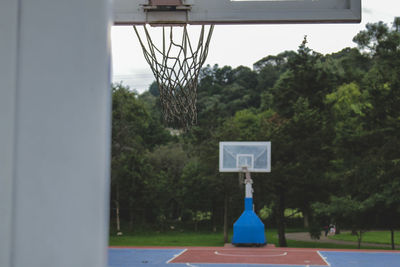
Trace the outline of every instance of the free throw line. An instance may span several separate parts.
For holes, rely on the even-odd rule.
[[[288,253],[287,252],[281,253],[283,254],[269,255],[259,255],[243,254],[229,254],[221,253],[217,251],[214,252],[215,255],[224,256],[241,257],[272,257],[287,256]]]

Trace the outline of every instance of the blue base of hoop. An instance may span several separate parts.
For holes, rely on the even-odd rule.
[[[239,218],[234,224],[232,244],[237,246],[244,245],[255,245],[257,246],[266,245],[266,240],[265,236],[264,225],[262,222],[253,210],[253,198],[245,198],[245,210]]]

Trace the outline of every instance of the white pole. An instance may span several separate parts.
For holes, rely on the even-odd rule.
[[[109,185],[111,92],[110,87],[110,56],[109,37],[111,17],[111,2],[107,0],[2,0],[0,4],[0,78],[0,195],[0,267],[105,267],[107,263]]]
[[[14,146],[15,126],[15,110],[16,88],[17,49],[18,27],[18,1],[12,0],[2,0],[0,3],[0,34],[1,38],[0,45],[0,135],[0,266],[8,267],[11,265],[12,223],[13,175]]]
[[[252,186],[253,182],[251,178],[246,178],[245,182],[246,190],[245,197],[248,198],[253,198],[253,190]]]
[[[248,167],[243,167],[242,170],[245,174],[246,178],[244,182],[245,184],[245,210],[253,210],[254,212],[253,197],[253,187],[252,189],[253,180],[251,179],[251,175],[247,168]]]

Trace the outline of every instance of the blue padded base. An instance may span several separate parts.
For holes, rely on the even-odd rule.
[[[265,245],[267,242],[265,236],[264,224],[262,222],[252,209],[249,209],[249,199],[245,200],[246,205],[245,210],[239,218],[234,224],[233,233],[232,244],[237,245]]]

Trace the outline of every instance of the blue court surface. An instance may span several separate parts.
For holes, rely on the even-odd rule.
[[[109,248],[109,267],[119,267],[142,266],[171,266],[166,263],[176,255],[180,254],[184,250],[180,249],[119,249]]]
[[[333,267],[343,267],[347,266],[356,267],[375,267],[379,266],[386,267],[400,267],[400,253],[382,252],[344,252],[320,251],[321,255],[326,258],[327,262]]]
[[[311,266],[321,267],[325,266],[338,267],[375,267],[379,266],[386,267],[400,267],[400,252],[389,252],[349,251],[329,251],[319,250],[318,253],[325,261],[327,265],[295,265],[275,264],[250,264],[244,263],[238,264],[228,263],[193,263],[189,262],[183,263],[171,263],[174,259],[178,257],[186,251],[185,249],[158,249],[148,248],[144,249],[140,248],[109,248],[109,267],[142,267],[146,266],[151,267],[181,267],[185,266],[194,267],[224,267],[228,266],[235,267],[279,267],[302,266],[306,267]]]

